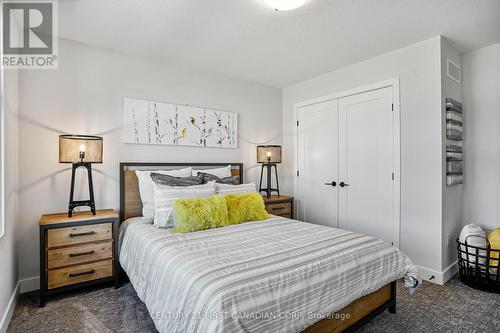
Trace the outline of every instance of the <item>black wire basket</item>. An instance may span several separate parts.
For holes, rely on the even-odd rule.
[[[491,245],[487,239],[481,236],[472,235],[467,237],[463,244],[457,238],[458,263],[460,280],[465,284],[473,288],[489,292],[500,293],[500,271],[499,266],[500,258],[500,250],[496,249],[491,249]],[[485,247],[478,247],[467,244],[468,237],[479,237],[485,240]]]

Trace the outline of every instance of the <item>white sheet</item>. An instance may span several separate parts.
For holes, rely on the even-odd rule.
[[[377,239],[343,230],[273,216],[268,220],[185,234],[173,234],[167,229],[156,229],[146,220],[138,219],[124,224],[120,261],[139,297],[146,305],[158,330],[162,332],[298,332],[320,320],[321,316],[337,311],[361,296],[368,294],[397,279],[404,277],[408,287],[416,287],[419,281],[417,270],[408,257],[397,249]]]

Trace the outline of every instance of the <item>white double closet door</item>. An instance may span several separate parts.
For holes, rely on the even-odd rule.
[[[397,193],[394,180],[395,164],[395,118],[393,110],[393,87],[389,87],[327,101],[298,108],[298,143],[297,160],[299,174],[297,178],[298,216],[300,220],[344,229],[377,237],[389,243],[397,244],[396,231],[399,220],[396,216],[395,206]]]

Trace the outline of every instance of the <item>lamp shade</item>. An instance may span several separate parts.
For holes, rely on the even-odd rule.
[[[281,163],[281,146],[277,145],[264,145],[260,146],[257,146],[257,163]]]
[[[80,162],[93,163],[102,163],[103,143],[103,137],[83,135],[59,135],[59,163],[76,163]]]

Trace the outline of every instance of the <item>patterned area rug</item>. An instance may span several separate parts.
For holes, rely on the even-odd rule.
[[[50,298],[44,308],[38,308],[37,293],[21,295],[7,333],[57,332],[156,332],[154,325],[144,304],[140,301],[131,285],[128,283],[119,289],[109,288],[89,289],[76,293],[68,293]],[[391,314],[386,311],[358,331],[361,332],[383,332],[387,333],[414,332],[500,332],[500,295],[477,291],[462,284],[455,275],[444,287],[426,282],[413,296],[409,296],[400,282],[398,286],[398,295],[397,314]]]

